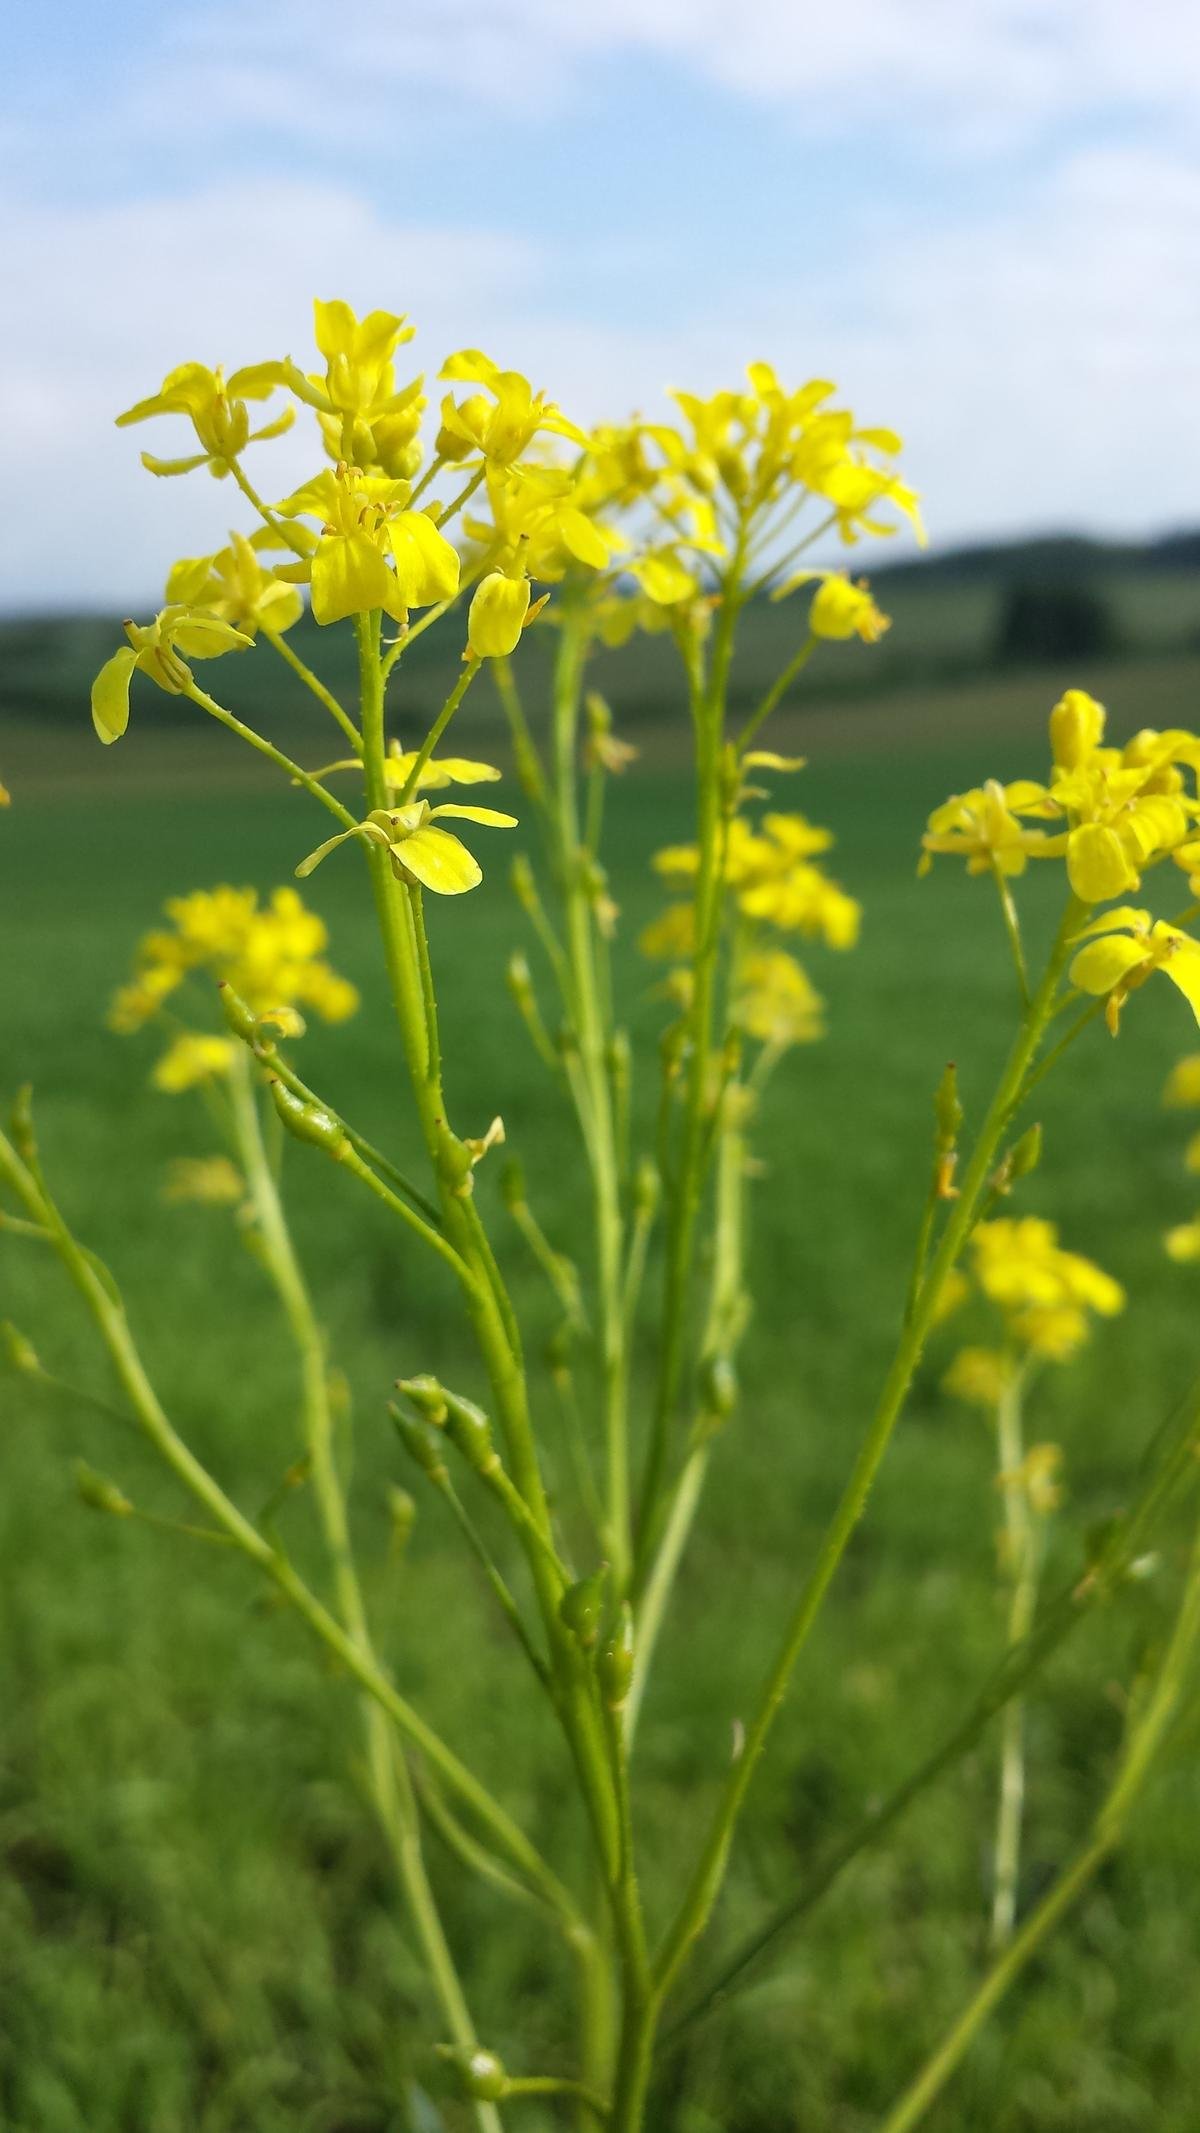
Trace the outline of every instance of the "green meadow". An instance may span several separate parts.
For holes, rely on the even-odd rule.
[[[119,1416],[97,1343],[48,1253],[0,1232],[0,1307],[76,1395],[0,1377],[0,2125],[9,2133],[424,2133],[463,2122],[435,2090],[426,2044],[436,2027],[365,1802],[354,1693],[221,1551],[81,1504],[72,1465],[81,1456],[158,1518],[188,1515],[168,1479]],[[1044,774],[1046,712],[1068,680],[1105,699],[1115,734],[1196,720],[1200,602],[1194,578],[1122,579],[1123,658],[1092,670],[981,672],[995,587],[896,583],[882,685],[863,649],[826,648],[777,739],[810,763],[777,797],[835,829],[833,871],[866,908],[859,949],[805,959],[829,1006],[829,1037],[784,1063],[761,1111],[752,1212],[753,1323],[743,1352],[741,1409],[717,1445],[704,1514],[669,1619],[639,1744],[650,1911],[662,1920],[692,1857],[740,1715],[840,1490],[893,1345],[930,1153],[932,1090],[954,1058],[970,1123],[980,1118],[1012,1026],[1014,980],[992,890],[947,860],[918,882],[914,861],[928,809],[984,775]],[[168,1203],[165,1166],[215,1145],[202,1104],[149,1089],[155,1042],[108,1032],[105,1004],[166,895],[223,881],[269,888],[324,834],[317,811],[216,730],[139,687],[128,738],[102,753],[86,718],[86,674],[113,642],[107,625],[10,637],[0,768],[15,803],[0,819],[0,1094],[32,1081],[45,1170],[75,1228],[115,1273],[168,1413],[251,1515],[269,1501],[299,1448],[295,1367],[270,1289],[226,1211]],[[857,1538],[800,1669],[738,1840],[729,1884],[692,1981],[805,1878],[823,1851],[934,1746],[1003,1647],[993,1448],[985,1422],[938,1389],[955,1346],[987,1329],[967,1315],[936,1335]],[[664,2133],[869,2133],[982,1974],[997,1756],[993,1735],[849,1869],[745,1993],[687,2036],[665,2072],[652,2123]],[[478,1394],[452,1287],[339,1171],[292,1144],[284,1168],[298,1242],[347,1391],[343,1451],[380,1637],[398,1681],[576,1879],[585,1839],[551,1732],[518,1691],[518,1657],[438,1501],[421,1495],[384,1417],[392,1379],[426,1369]],[[1170,1263],[1160,1241],[1200,1200],[1181,1163],[1189,1120],[1161,1108],[1164,1076],[1198,1034],[1175,990],[1154,983],[1132,1001],[1117,1044],[1097,1024],[1037,1095],[1046,1153],[1013,1208],[1047,1215],[1126,1286],[1129,1306],[1033,1395],[1029,1434],[1064,1446],[1068,1492],[1051,1537],[1048,1590],[1078,1572],[1088,1531],[1128,1500],[1142,1450],[1200,1372],[1196,1270]],[[1195,2133],[1200,2082],[1199,1731],[1192,1718],[1144,1799],[1134,1834],[994,2017],[928,2123],[934,2133]],[[449,1087],[460,1130],[479,1132],[500,1111],[545,1232],[587,1266],[579,1156],[564,1106],[531,1051],[502,979],[511,947],[533,948],[505,877],[517,836],[479,835],[484,887],[433,916]],[[1032,1692],[1022,1903],[1035,1900],[1078,1841],[1110,1771],[1130,1687],[1160,1639],[1176,1588],[1181,1528],[1167,1526],[1147,1576],[1081,1628]],[[687,733],[660,640],[613,669],[613,711],[642,754],[610,797],[608,865],[621,916],[614,963],[638,1057],[637,1117],[652,1120],[663,1005],[635,937],[658,903],[651,852],[688,832]],[[462,1871],[431,1833],[431,1863],[483,2036],[534,2066],[563,2066],[571,2009],[569,1966],[541,1925]],[[342,852],[308,886],[365,1010],[297,1048],[305,1078],[401,1162],[416,1160],[360,866]],[[265,648],[219,673],[307,763],[336,750]],[[477,1186],[536,1355],[557,1314],[501,1205],[492,1157]],[[484,678],[467,702],[459,745],[505,760],[500,712]],[[747,697],[786,653],[786,609],[769,609],[748,648]],[[439,697],[433,660],[396,689],[396,725],[407,737]],[[281,1532],[319,1579],[312,1510],[300,1488],[280,1512]],[[1019,885],[1035,944],[1054,920],[1058,868]],[[535,1370],[538,1425],[553,1473],[563,1457],[551,1379]],[[413,1540],[397,1554],[387,1498],[396,1483],[419,1497]],[[513,2125],[544,2133],[563,2118],[531,2103]],[[535,710],[544,678],[536,641],[523,670]]]

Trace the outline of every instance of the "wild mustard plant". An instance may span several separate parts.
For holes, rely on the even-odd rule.
[[[1200,949],[1184,927],[1120,903],[1164,857],[1195,868],[1197,737],[1170,732],[1105,746],[1102,707],[1073,690],[1051,712],[1049,776],[957,795],[931,816],[923,862],[955,854],[994,884],[1017,979],[1017,1031],[971,1142],[951,1068],[937,1090],[928,1185],[894,1355],[832,1519],[802,1579],[763,1682],[747,1684],[734,1757],[720,1770],[687,1882],[648,1916],[633,1752],[639,1715],[715,1445],[738,1413],[740,1357],[750,1317],[745,1235],[757,1108],[769,1077],[824,1030],[825,1004],[806,962],[853,948],[860,907],[825,869],[832,835],[780,803],[776,784],[803,766],[763,744],[765,728],[822,642],[876,641],[888,624],[864,581],[804,560],[822,538],[851,546],[920,520],[890,430],[859,427],[820,379],[790,391],[760,362],[739,389],[675,397],[675,420],[582,430],[525,378],[471,349],[448,358],[433,418],[422,379],[397,368],[413,330],[401,315],[318,302],[313,369],[285,357],[229,373],[185,363],[119,421],[185,418],[200,450],[144,462],[161,479],[204,469],[238,491],[250,519],[223,551],[175,564],[157,618],[130,624],[92,689],[94,727],[110,745],[166,691],[255,750],[334,823],[322,842],[297,831],[296,874],[326,863],[365,869],[425,1172],[414,1182],[298,1071],[305,1013],[341,1021],[358,1003],[326,958],[324,929],[289,887],[265,903],[226,886],[176,900],[113,1008],[118,1028],[162,1023],[161,1088],[199,1093],[221,1145],[173,1172],[168,1190],[232,1209],[271,1280],[296,1349],[304,1427],[289,1485],[311,1487],[328,1553],[327,1594],[301,1576],[268,1509],[250,1518],[179,1436],[149,1380],[113,1279],[71,1231],[46,1182],[24,1096],[0,1150],[9,1231],[50,1242],[96,1323],[127,1408],[200,1512],[199,1535],[247,1558],[359,1688],[371,1791],[465,2112],[488,2133],[529,2097],[624,2133],[655,2124],[655,2069],[682,2030],[711,2013],[854,1857],[968,1749],[1087,1610],[1116,1591],[1193,1468],[1199,1417],[1189,1409],[1069,1592],[1035,1612],[1031,1586],[995,1674],[945,1740],[681,2006],[673,1995],[712,1919],[747,1792],[965,1255],[1026,1356],[1069,1346],[1081,1311],[1114,1309],[1115,1288],[1038,1224],[995,1212],[1039,1160],[1039,1131],[1018,1124],[1031,1092],[1103,1012],[1115,1035],[1124,1003],[1160,970],[1200,1013]],[[488,1404],[411,1369],[377,1405],[414,1482],[444,1499],[561,1735],[561,1769],[582,1800],[591,1858],[550,1861],[499,1794],[399,1689],[368,1613],[336,1432],[337,1375],[287,1220],[274,1141],[280,1129],[389,1209],[412,1252],[428,1251],[457,1291]],[[519,1166],[502,1167],[503,1120],[451,1122],[425,899],[479,889],[510,811],[439,796],[498,782],[497,767],[447,752],[448,728],[486,666],[507,722],[523,820],[541,839],[511,870],[530,936],[509,963],[508,986],[538,1059],[576,1119],[591,1190],[591,1251],[583,1274],[542,1229]],[[587,679],[591,651],[628,643],[642,630],[672,641],[694,744],[694,835],[657,861],[668,901],[641,944],[668,966],[652,1147],[632,1145],[632,1049],[614,995],[609,945],[619,921],[602,858],[610,789],[634,758]],[[480,2039],[423,1854],[428,1819],[503,1903],[531,1905],[560,1940],[579,1987],[579,2051],[563,2069],[523,2071],[521,2036]],[[1001,1992],[1115,1843],[1182,1696],[1200,1629],[1200,1554],[1155,1678],[1135,1701],[1116,1774],[1080,1854],[1014,1933],[1009,1890],[1000,1951],[967,2009],[888,2118],[889,2133],[916,2124]],[[207,691],[193,665],[251,653],[278,657],[339,728],[336,758],[306,769]],[[561,1317],[548,1372],[573,1449],[574,1499],[547,1489],[545,1381],[530,1370],[489,1211],[496,1200],[545,1275]],[[792,657],[750,711],[735,719],[738,632],[755,600],[803,598]],[[389,700],[411,644],[434,626],[462,653],[458,680],[423,733]],[[306,593],[317,625],[350,625],[358,648],[358,703],[343,705],[288,642]],[[1033,860],[1062,865],[1064,908],[1043,969],[1030,970],[1014,887]],[[258,449],[300,414],[315,416],[316,471],[282,499],[267,500]],[[529,632],[555,633],[549,720],[527,710],[515,656]],[[1047,1501],[1054,1474],[1008,1443],[1006,1501]],[[498,1507],[510,1539],[501,1558],[476,1520],[477,1495]],[[958,1367],[1005,1406],[1008,1363]],[[125,1517],[134,1509],[117,1485],[89,1476],[89,1500]],[[28,1341],[9,1333],[15,1369],[48,1377]],[[654,1357],[649,1399],[634,1370],[635,1340]],[[252,429],[251,401],[280,409]]]

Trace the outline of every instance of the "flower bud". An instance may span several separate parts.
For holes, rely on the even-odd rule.
[[[275,1108],[287,1130],[297,1138],[322,1148],[336,1161],[344,1160],[350,1152],[350,1144],[341,1122],[319,1104],[297,1097],[275,1077],[268,1084]]]
[[[954,1150],[965,1113],[958,1096],[956,1063],[950,1061],[945,1068],[934,1097],[935,1127],[935,1146],[939,1154],[948,1154]]]
[[[632,1611],[627,1603],[622,1603],[617,1629],[600,1649],[596,1658],[596,1669],[602,1695],[609,1708],[616,1711],[625,1703],[632,1681],[635,1661]]]
[[[447,1414],[447,1397],[439,1381],[430,1373],[424,1373],[405,1379],[396,1379],[397,1387],[428,1421],[439,1427],[445,1426]]]
[[[26,1082],[17,1090],[10,1116],[10,1132],[17,1153],[23,1162],[31,1164],[35,1161],[37,1152],[32,1110],[32,1084]]]
[[[1032,1173],[1039,1166],[1042,1150],[1042,1128],[1040,1123],[1033,1123],[1013,1146],[1009,1156],[1010,1176],[1014,1182]]]
[[[510,656],[519,641],[530,607],[530,586],[527,578],[512,579],[500,571],[492,571],[482,579],[472,599],[468,619],[468,643],[471,653],[478,659]]]
[[[387,1504],[391,1533],[391,1547],[394,1558],[400,1556],[407,1546],[416,1522],[417,1508],[415,1500],[407,1490],[394,1485],[387,1491]]]
[[[219,998],[225,1021],[232,1034],[251,1045],[255,1043],[255,1018],[249,1007],[226,980],[219,980],[218,985]]]
[[[704,1415],[715,1428],[723,1425],[733,1413],[737,1403],[739,1389],[736,1370],[731,1359],[725,1355],[716,1355],[705,1359],[700,1372],[700,1393]]]
[[[597,1640],[604,1609],[608,1570],[606,1563],[595,1572],[571,1585],[563,1594],[559,1602],[559,1617],[585,1651],[593,1649]]]
[[[446,1406],[445,1432],[469,1466],[482,1476],[494,1473],[501,1465],[493,1444],[489,1419],[477,1405],[461,1396],[449,1392],[445,1396]]]
[[[1070,689],[1064,695],[1050,713],[1049,728],[1054,764],[1069,771],[1077,768],[1088,759],[1102,740],[1106,717],[1105,708],[1082,689]]]
[[[510,871],[510,881],[514,892],[527,915],[533,916],[539,904],[532,866],[527,855],[521,852],[513,860]]]
[[[442,1453],[442,1441],[440,1433],[426,1420],[409,1415],[392,1401],[388,1406],[388,1413],[404,1448],[414,1463],[435,1485],[440,1487],[449,1477]]]
[[[438,2045],[438,2055],[455,2073],[464,2095],[478,2101],[493,2102],[501,2100],[508,2094],[509,2078],[503,2063],[496,2054],[482,2047],[465,2048]]]
[[[116,1485],[79,1460],[74,1469],[77,1492],[83,1503],[90,1508],[120,1517],[133,1516],[134,1506]]]

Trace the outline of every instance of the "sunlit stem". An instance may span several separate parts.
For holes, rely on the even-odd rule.
[[[781,1707],[796,1664],[857,1525],[902,1409],[947,1277],[953,1269],[985,1193],[1000,1138],[1011,1117],[1027,1071],[1041,1042],[1082,909],[1074,896],[1069,901],[1040,984],[1025,1015],[980,1132],[957,1199],[950,1209],[913,1314],[905,1325],[877,1407],[846,1486],[798,1599],[747,1729],[744,1749],[728,1776],[693,1878],[657,1961],[656,1978],[666,1988],[706,1922],[722,1880],[733,1829]]]
[[[361,757],[362,743],[358,728],[331,692],[298,656],[283,635],[263,627],[261,633],[273,648],[335,720],[349,741],[356,755]]]
[[[1004,1531],[1008,1573],[1011,1587],[1007,1632],[1010,1649],[1021,1646],[1030,1631],[1036,1606],[1038,1554],[1036,1525],[1019,1472],[1023,1459],[1022,1382],[1015,1370],[998,1403],[996,1416],[1000,1479],[1004,1495]],[[1008,1944],[1015,1924],[1025,1783],[1024,1710],[1022,1699],[1015,1696],[1005,1708],[1002,1730],[1000,1793],[997,1814],[991,1933],[991,1945],[998,1951]]]
[[[307,791],[332,813],[343,827],[355,828],[355,818],[320,782],[234,715],[218,704],[192,681],[183,693],[210,716],[253,748]]]
[[[817,640],[810,634],[799,650],[764,696],[738,737],[736,745],[739,756],[744,754],[759,731],[808,662],[816,648]]]
[[[292,552],[306,562],[311,558],[312,543],[263,500],[245,474],[239,459],[235,457],[227,462],[236,484],[266,524]]]
[[[1017,979],[1023,1009],[1028,1009],[1030,995],[1028,973],[1018,914],[1009,882],[998,860],[993,855],[992,870]]]
[[[483,664],[472,655],[468,655],[459,678],[442,706],[416,754],[398,798],[397,805],[404,806],[417,792],[421,776],[433,752]]]
[[[240,1049],[234,1059],[231,1087],[237,1149],[255,1213],[264,1260],[283,1307],[300,1363],[304,1444],[343,1629],[368,1664],[376,1664],[362,1591],[355,1565],[344,1493],[334,1454],[325,1347],[266,1154],[248,1056]],[[376,1809],[392,1854],[409,1913],[444,2017],[459,2045],[470,2050],[478,2041],[424,1865],[416,1803],[404,1755],[393,1752],[392,1728],[378,1703],[363,1693],[368,1770]],[[497,2133],[501,2123],[496,2109],[480,2104],[474,2114],[482,2133]]]
[[[933,2055],[886,2119],[880,2133],[908,2133],[919,2124],[960,2063],[985,2020],[1060,1919],[1076,1901],[1122,1839],[1129,1814],[1190,1688],[1200,1635],[1200,1533],[1194,1541],[1183,1597],[1153,1689],[1130,1729],[1112,1785],[1096,1817],[1089,1838],[1007,1947]]]

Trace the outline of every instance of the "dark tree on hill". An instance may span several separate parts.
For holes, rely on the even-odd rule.
[[[1118,647],[1118,637],[1110,607],[1099,591],[1087,585],[1015,584],[1004,589],[995,648],[1000,661],[1012,664],[1057,663],[1112,654]]]

